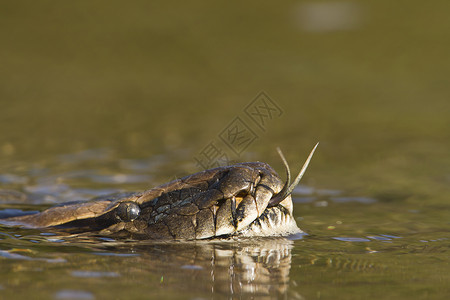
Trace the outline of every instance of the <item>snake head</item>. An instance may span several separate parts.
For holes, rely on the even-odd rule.
[[[318,144],[313,149],[293,183],[291,185],[289,167],[281,151],[278,151],[286,167],[287,179],[285,185],[275,170],[266,163],[258,162],[242,163],[230,166],[208,170],[188,176],[149,191],[141,197],[143,213],[148,216],[142,223],[146,233],[153,238],[169,236],[176,239],[199,239],[236,236],[277,236],[294,234],[302,232],[297,226],[293,214],[293,205],[291,197],[292,191],[303,176]]]

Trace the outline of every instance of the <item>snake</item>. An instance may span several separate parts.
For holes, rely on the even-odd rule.
[[[43,229],[50,228],[75,232],[95,233],[101,236],[123,237],[140,240],[197,240],[234,237],[277,236],[287,236],[303,232],[296,223],[293,213],[292,191],[297,186],[306,170],[318,145],[316,144],[295,179],[291,182],[290,168],[281,150],[277,148],[286,170],[286,179],[285,183],[271,166],[263,162],[246,162],[206,170],[183,177],[142,192],[117,194],[98,197],[88,201],[64,203],[36,213],[6,218],[1,220],[2,225]]]

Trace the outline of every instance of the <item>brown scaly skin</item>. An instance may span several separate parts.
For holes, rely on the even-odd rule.
[[[69,228],[77,228],[81,231],[95,231],[106,235],[117,234],[139,239],[200,239],[231,236],[261,236],[286,235],[300,232],[292,216],[292,202],[289,196],[274,207],[267,207],[270,199],[282,190],[283,183],[278,175],[268,164],[255,162],[216,168],[193,174],[162,185],[141,193],[100,198],[85,202],[57,206],[36,214],[10,218],[3,220],[3,224],[18,225],[29,228],[44,228],[57,226]],[[135,209],[139,206],[140,214],[134,219],[127,215],[127,209]]]

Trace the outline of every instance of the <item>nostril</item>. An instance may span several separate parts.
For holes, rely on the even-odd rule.
[[[261,171],[260,173],[254,181],[254,185],[258,185],[260,182],[262,178],[263,174]]]

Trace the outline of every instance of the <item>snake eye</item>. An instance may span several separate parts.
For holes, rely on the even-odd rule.
[[[128,222],[133,221],[139,217],[141,211],[139,207],[136,203],[132,202],[123,202],[117,207],[116,212],[116,218],[124,222]]]

